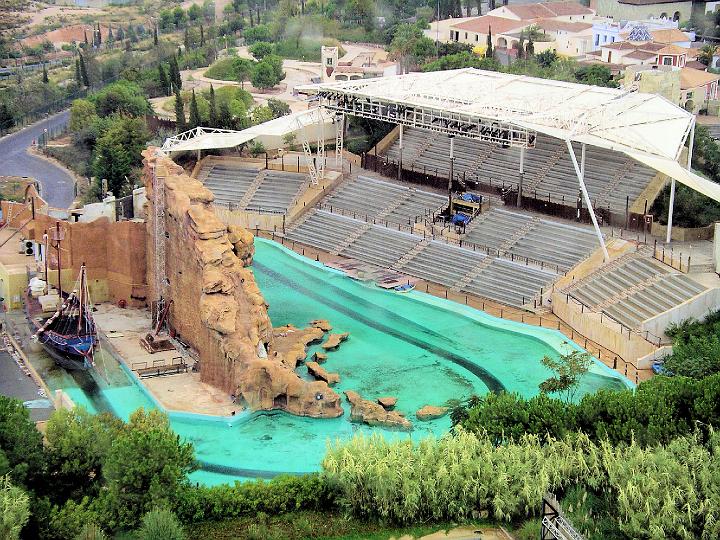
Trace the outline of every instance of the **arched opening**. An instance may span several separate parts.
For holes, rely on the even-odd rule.
[[[666,12],[662,12],[660,15],[660,18],[663,19],[667,19],[668,17]]]
[[[335,76],[335,80],[340,81],[347,81],[348,79],[347,75],[341,75],[339,74]]]
[[[497,39],[497,48],[507,48],[507,41],[505,38],[501,37]]]
[[[673,16],[673,21],[679,21],[681,16],[679,11],[676,11]]]
[[[511,48],[517,50],[519,46],[519,44],[517,40],[513,40],[511,43]]]

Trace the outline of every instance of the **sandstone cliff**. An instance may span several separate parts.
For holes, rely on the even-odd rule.
[[[200,357],[201,380],[237,396],[253,409],[283,409],[295,414],[322,417],[333,417],[341,415],[340,397],[321,381],[309,382],[302,379],[273,350],[273,332],[265,301],[249,268],[254,254],[253,237],[250,232],[236,226],[226,227],[216,216],[212,206],[213,194],[198,181],[185,174],[183,169],[166,157],[155,157],[155,150],[151,148],[144,152],[144,177],[148,200],[148,280],[153,301],[163,294],[166,300],[172,300],[169,322],[183,340],[197,350]],[[156,196],[153,190],[154,174],[164,183],[165,207],[164,232],[166,282],[161,291],[156,290],[155,270],[154,207]]]

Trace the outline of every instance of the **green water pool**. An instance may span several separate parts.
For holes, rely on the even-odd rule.
[[[430,422],[417,422],[413,413],[424,405],[442,405],[449,400],[499,390],[516,391],[527,397],[538,394],[538,384],[550,375],[539,359],[574,347],[558,332],[495,318],[479,311],[419,292],[403,294],[385,291],[371,284],[359,282],[298,255],[273,242],[257,238],[254,274],[270,307],[270,315],[275,327],[289,323],[305,327],[312,319],[328,319],[333,326],[333,332],[350,332],[350,338],[336,351],[330,352],[324,368],[340,374],[341,382],[333,388],[338,392],[353,390],[369,400],[386,395],[398,397],[397,409],[405,412],[416,428],[409,434],[385,431],[387,437],[420,437],[447,432],[451,422],[447,417]],[[297,417],[281,412],[245,413],[229,419],[170,413],[173,429],[194,444],[202,469],[193,474],[193,480],[209,484],[229,482],[239,478],[270,477],[278,473],[301,473],[317,470],[328,441],[375,429],[349,423],[349,405],[344,401],[345,416],[335,419],[314,419]],[[103,376],[84,379],[47,365],[42,369],[52,389],[63,388],[75,402],[93,411],[108,410],[125,419],[138,407],[152,408],[157,406],[128,371],[107,356],[101,361]],[[596,360],[582,382],[580,395],[602,388],[623,388],[632,384]],[[300,366],[297,372],[307,379],[306,368]]]

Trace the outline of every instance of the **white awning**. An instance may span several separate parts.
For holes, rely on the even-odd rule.
[[[716,183],[701,176],[689,170],[676,161],[652,157],[642,154],[638,154],[628,153],[629,156],[670,177],[698,192],[716,201],[720,201],[720,184]]]

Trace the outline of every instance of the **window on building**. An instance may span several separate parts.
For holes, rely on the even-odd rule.
[[[468,37],[468,33],[466,31],[465,33],[465,39],[469,38]]]
[[[613,43],[615,42],[615,38],[613,35],[611,38],[611,42]]]
[[[479,40],[479,36],[477,33],[475,36],[475,41],[478,42]]]
[[[599,40],[600,36],[598,35],[596,35],[595,38],[594,45],[597,46],[599,45]]]
[[[663,56],[662,64],[665,65],[673,65],[673,61],[672,57],[666,56],[664,58]]]
[[[673,16],[673,21],[679,21],[681,15],[679,11],[676,11]]]

